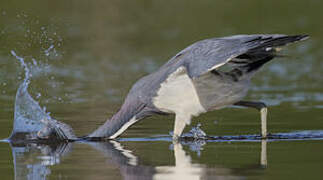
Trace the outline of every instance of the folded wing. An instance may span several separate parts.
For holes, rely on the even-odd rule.
[[[179,59],[184,64],[187,69],[190,78],[194,78],[199,76],[205,73],[213,70],[225,64],[234,58],[245,53],[253,51],[264,50],[285,45],[292,42],[306,39],[309,36],[305,35],[297,35],[293,36],[274,34],[276,35],[264,35],[261,34],[257,35],[239,35],[227,37],[209,39],[200,41],[195,43],[178,53],[171,61],[175,61]]]

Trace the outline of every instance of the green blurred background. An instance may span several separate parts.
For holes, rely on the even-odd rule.
[[[15,93],[23,78],[23,70],[17,61],[10,53],[11,49],[32,65],[32,77],[29,93],[46,108],[54,118],[70,124],[79,136],[89,133],[102,123],[118,109],[131,86],[138,78],[154,71],[176,53],[197,40],[236,34],[271,33],[298,34],[310,34],[310,40],[289,47],[282,53],[290,55],[289,57],[272,61],[254,78],[254,85],[246,99],[263,101],[270,105],[268,127],[270,132],[286,132],[300,130],[323,130],[323,81],[322,74],[323,64],[321,60],[323,55],[321,50],[323,39],[322,30],[323,26],[322,13],[323,2],[318,0],[299,1],[291,0],[280,1],[246,0],[240,1],[226,0],[206,0],[198,1],[188,0],[166,1],[162,0],[90,1],[81,0],[33,1],[1,0],[0,5],[0,138],[6,138],[10,133],[13,121]],[[269,144],[269,161],[272,165],[264,172],[256,173],[257,178],[271,179],[280,175],[295,175],[290,177],[322,177],[322,156],[317,149],[323,148],[319,141],[305,142],[274,142]],[[193,121],[193,125],[199,122],[208,135],[241,134],[259,134],[260,121],[258,112],[251,109],[224,109],[202,115]],[[211,167],[218,165],[228,168],[247,165],[247,159],[252,158],[254,153],[248,154],[249,150],[243,148],[244,143],[234,143],[225,148],[216,149],[223,159],[214,161],[213,146],[224,146],[210,143],[206,145],[201,157],[192,157],[195,162]],[[141,121],[126,132],[122,137],[148,137],[168,134],[173,128],[173,116],[167,117],[154,117]],[[173,163],[167,144],[155,143],[157,151],[145,149],[137,154],[147,160],[149,165],[156,166],[151,160],[159,149],[162,157]],[[12,167],[10,163],[10,147],[6,144],[0,144],[0,170],[7,178],[12,177]],[[85,163],[87,159],[80,155],[68,157]],[[246,146],[258,149],[258,143],[248,143]],[[243,175],[251,179],[254,175],[248,171]],[[140,145],[133,142],[132,149],[137,149]],[[244,151],[246,158],[239,160],[233,157],[243,157]],[[295,157],[280,161],[288,155]],[[87,154],[81,148],[76,152]],[[144,144],[149,147],[150,142]],[[300,171],[300,167],[306,168]],[[300,159],[301,155],[306,157]],[[147,151],[152,153],[142,153]]]

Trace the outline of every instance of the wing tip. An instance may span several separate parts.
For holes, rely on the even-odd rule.
[[[311,37],[307,34],[302,34],[304,35],[296,35],[299,39],[299,41],[303,41],[308,39]]]

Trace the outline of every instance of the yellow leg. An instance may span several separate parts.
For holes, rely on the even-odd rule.
[[[240,101],[234,104],[234,105],[238,106],[249,107],[255,108],[259,110],[261,114],[261,134],[262,138],[267,138],[267,107],[264,103],[260,102],[243,101]]]
[[[263,107],[263,109],[262,107],[260,111],[261,115],[261,128],[262,138],[266,138],[267,136],[267,107]]]

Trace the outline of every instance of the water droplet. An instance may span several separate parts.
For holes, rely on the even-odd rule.
[[[46,50],[44,51],[46,56],[47,56],[51,55],[49,53],[54,47],[54,45],[50,45],[50,47]],[[55,50],[55,49],[54,48],[54,50]]]
[[[57,98],[59,99],[57,100],[62,101],[62,98],[60,97]]]
[[[5,86],[8,84],[5,82],[3,82],[2,85]]]
[[[32,59],[33,65],[37,66],[37,62],[33,57]]]
[[[43,26],[42,25],[41,30],[45,30],[45,27]]]

